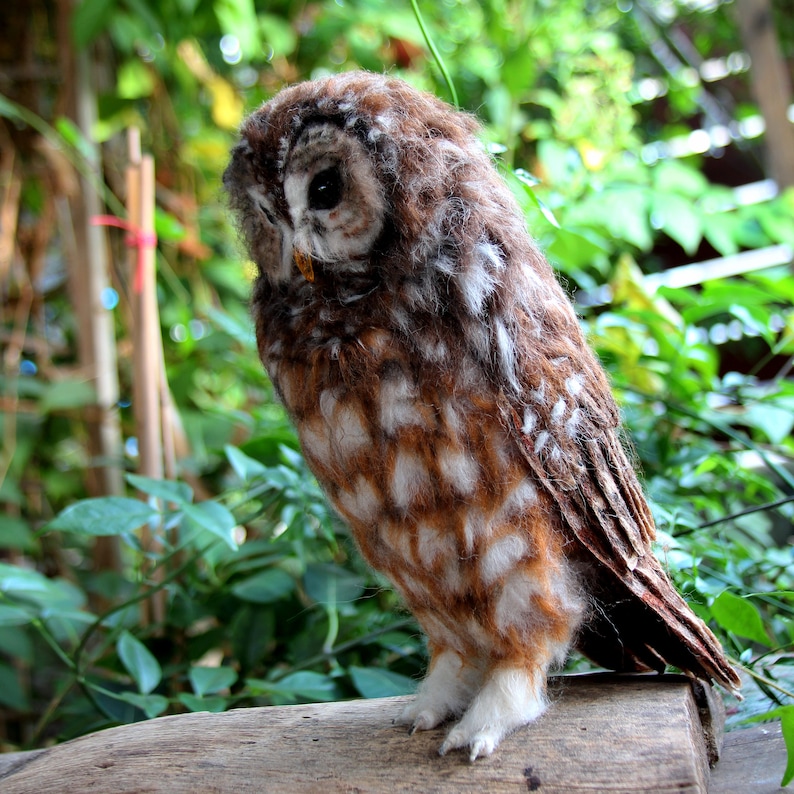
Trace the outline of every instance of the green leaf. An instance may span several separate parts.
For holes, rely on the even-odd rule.
[[[714,618],[722,628],[735,634],[760,643],[769,647],[770,642],[758,609],[749,601],[726,590],[715,599],[711,606],[711,612]]]
[[[16,549],[22,551],[32,551],[36,548],[37,544],[28,525],[24,520],[11,516],[0,515],[0,548],[9,549]]]
[[[194,692],[197,696],[201,697],[207,694],[213,694],[230,687],[237,681],[238,675],[234,669],[227,667],[212,667],[192,666],[189,672],[189,678]]]
[[[239,449],[230,445],[225,445],[224,450],[228,460],[237,475],[246,482],[257,477],[263,476],[267,471],[267,467],[253,458],[247,455]]]
[[[781,723],[782,731],[787,752],[787,765],[781,783],[781,787],[787,786],[794,778],[794,705],[787,705],[776,710],[781,719]]]
[[[57,411],[61,411],[79,408],[95,404],[97,400],[96,392],[91,382],[74,380],[64,380],[50,384],[44,392],[39,405],[40,410],[45,414]]]
[[[670,193],[654,193],[651,204],[651,217],[654,225],[674,240],[690,255],[695,253],[702,239],[703,225],[696,208],[691,201],[676,194]]]
[[[274,695],[280,695],[292,701],[299,699],[311,702],[328,702],[340,698],[340,692],[335,681],[329,676],[311,671],[299,671],[288,675],[276,682],[272,682],[260,679],[247,679],[246,684],[255,693]]]
[[[662,160],[653,170],[654,186],[657,191],[668,193],[672,192],[687,196],[693,199],[699,199],[709,187],[708,181],[701,172],[696,169],[674,160]]]
[[[215,0],[213,8],[221,30],[226,34],[234,35],[238,39],[244,61],[260,57],[262,50],[254,0]]]
[[[188,693],[180,693],[177,699],[192,712],[206,712],[219,713],[225,711],[228,705],[227,698],[216,696],[204,697],[195,695]]]
[[[126,474],[125,479],[135,488],[149,495],[167,502],[183,505],[192,503],[193,497],[192,487],[183,482],[155,479],[133,474]]]
[[[141,693],[147,695],[158,685],[162,678],[162,671],[159,663],[146,646],[125,629],[120,636],[116,646],[117,652],[126,669],[134,679]]]
[[[169,242],[180,242],[186,238],[186,232],[184,227],[175,216],[157,207],[155,211],[155,234],[159,240]]]
[[[24,625],[30,623],[34,616],[31,612],[22,607],[4,604],[0,604],[0,627],[15,626]]]
[[[506,54],[501,72],[501,80],[503,84],[514,98],[521,98],[534,83],[537,67],[537,57],[534,49],[525,42],[521,42],[511,53]]]
[[[721,213],[723,214],[706,215],[703,220],[704,225],[703,232],[705,239],[723,256],[729,256],[735,254],[740,250],[735,238],[735,232],[737,225],[736,217],[730,213]]]
[[[77,502],[66,508],[47,525],[47,529],[93,536],[110,536],[131,532],[148,523],[159,516],[158,512],[144,502],[136,499],[121,497],[98,497]]]
[[[279,600],[293,591],[295,583],[291,576],[279,568],[271,568],[241,581],[232,586],[232,593],[241,600],[263,604],[272,603]]]
[[[285,18],[272,14],[258,14],[262,40],[272,47],[274,54],[286,57],[294,51],[298,41],[296,30]]]
[[[9,665],[0,662],[0,704],[6,707],[20,711],[26,711],[30,709],[30,704],[28,694],[28,685],[22,683],[20,679],[20,671]]]
[[[560,228],[555,235],[553,241],[547,248],[548,255],[553,259],[563,264],[566,268],[579,267],[591,264],[596,257],[607,252],[603,245],[578,232],[573,231],[569,228]]]
[[[335,605],[341,602],[351,602],[358,598],[364,591],[364,582],[362,577],[339,566],[328,564],[309,564],[307,568],[303,580],[305,589],[310,598],[320,604],[327,605]]]
[[[81,605],[84,599],[84,595],[76,586],[69,584],[62,580],[50,579],[39,572],[17,566],[4,563],[0,563],[0,591],[9,597],[33,603],[41,609],[51,612],[60,608],[70,608]],[[12,620],[11,614],[7,613]]]
[[[413,693],[416,688],[416,682],[412,679],[400,674],[378,668],[366,668],[351,666],[348,671],[356,689],[363,697],[370,698],[388,697]]]
[[[169,705],[169,699],[161,695],[151,694],[142,694],[131,692],[116,693],[106,692],[105,694],[132,705],[142,710],[148,718],[152,719],[165,712]]]
[[[117,72],[117,97],[124,99],[138,99],[152,95],[155,88],[155,82],[153,74],[148,66],[137,57],[129,60],[119,66]],[[160,236],[160,230],[156,229],[158,236]],[[160,211],[158,207],[156,212]]]
[[[73,41],[78,49],[83,49],[93,41],[109,22],[116,5],[116,0],[82,0],[74,9],[71,19],[71,28]]]
[[[199,527],[222,539],[232,551],[237,550],[238,545],[234,537],[234,531],[237,526],[237,522],[233,515],[226,507],[215,501],[209,500],[193,505],[186,504],[182,506],[182,512],[189,520]]]
[[[779,444],[789,437],[794,427],[794,412],[765,402],[751,405],[743,415],[742,419],[747,424],[762,431],[772,443]]]

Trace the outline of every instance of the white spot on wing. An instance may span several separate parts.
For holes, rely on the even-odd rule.
[[[509,575],[503,587],[495,608],[495,620],[497,627],[501,632],[505,632],[512,626],[531,623],[531,605],[533,596],[542,591],[538,584],[521,571],[516,571]]]
[[[364,476],[360,475],[357,479],[352,490],[341,490],[336,500],[341,513],[359,522],[370,524],[376,520],[381,510],[381,500],[371,484]]]
[[[359,413],[351,407],[343,404],[339,406],[336,412],[335,426],[331,428],[335,432],[336,446],[339,454],[345,457],[357,452],[363,446],[369,444],[371,440]]]
[[[423,417],[416,403],[416,394],[413,387],[402,373],[385,378],[381,383],[380,402],[380,426],[388,434],[393,434],[400,426],[417,425],[423,424]]]
[[[584,384],[584,377],[580,374],[576,374],[569,377],[565,380],[565,385],[567,390],[570,395],[575,396],[581,392]]]
[[[573,437],[577,434],[578,426],[581,420],[581,412],[579,408],[575,408],[571,416],[567,421],[565,425],[565,431],[569,437]]]
[[[437,460],[440,472],[442,476],[458,494],[465,496],[471,495],[474,491],[479,477],[479,466],[473,457],[462,450],[456,450],[448,446],[437,454]]]
[[[523,416],[522,433],[527,435],[531,435],[538,422],[538,416],[532,409],[526,408]]]
[[[552,410],[551,415],[551,420],[554,422],[559,422],[562,418],[566,410],[566,403],[563,398],[559,398],[555,404]]]
[[[480,571],[483,582],[487,587],[508,574],[519,560],[526,555],[529,547],[527,541],[519,535],[512,534],[501,538],[490,545],[480,561]]]
[[[500,522],[504,522],[521,514],[529,510],[537,502],[537,491],[535,485],[528,479],[523,479],[511,490],[501,505],[499,512],[495,520]]]
[[[425,486],[429,479],[427,470],[419,457],[410,452],[399,450],[395,458],[391,487],[391,495],[394,503],[400,510],[407,510]]]

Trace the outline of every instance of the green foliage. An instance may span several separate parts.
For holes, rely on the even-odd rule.
[[[86,499],[85,476],[91,465],[78,412],[96,398],[80,377],[53,378],[48,363],[26,354],[29,367],[1,373],[4,404],[22,402],[26,411],[0,413],[4,442],[13,441],[13,456],[0,457],[0,497],[9,509],[0,519],[0,548],[13,562],[0,562],[0,704],[30,717],[29,746],[163,713],[398,694],[410,691],[426,663],[421,637],[383,580],[360,563],[346,530],[328,508],[258,362],[247,307],[249,280],[219,197],[219,177],[241,115],[290,81],[356,66],[391,72],[449,99],[448,76],[463,107],[477,112],[484,124],[483,137],[526,214],[529,227],[567,283],[616,390],[659,528],[658,551],[681,590],[747,672],[746,705],[733,707],[731,721],[781,718],[790,758],[794,758],[794,559],[791,532],[794,486],[794,387],[789,374],[794,348],[794,275],[784,266],[672,289],[648,280],[675,265],[783,243],[793,245],[794,191],[748,205],[730,187],[708,181],[702,153],[683,158],[657,157],[658,145],[674,140],[702,109],[703,85],[689,83],[684,68],[666,72],[653,56],[666,31],[607,0],[461,0],[419,4],[424,31],[409,3],[351,0],[311,4],[249,0],[82,1],[72,21],[76,47],[101,40],[115,54],[115,83],[101,98],[97,138],[109,142],[130,123],[141,126],[146,148],[155,153],[162,193],[157,218],[160,305],[168,379],[189,443],[178,483],[127,475],[130,496]],[[43,120],[0,96],[0,115],[19,126],[30,125],[83,174],[85,142],[74,125],[62,119]],[[722,6],[710,13],[682,10],[702,58],[739,49],[736,28]],[[47,293],[47,338],[68,349],[75,331],[64,291]],[[92,550],[99,537],[121,543],[123,566],[118,573],[95,567]],[[32,174],[21,189],[28,215],[40,214],[47,188]],[[643,101],[637,87],[644,78],[665,81],[664,105]],[[166,609],[160,621],[143,621],[140,610],[160,598]],[[118,406],[127,437],[134,433],[128,397]],[[141,548],[141,527],[157,539],[156,550]],[[130,343],[122,312],[117,311],[117,335]],[[121,209],[108,185],[102,187],[111,212]],[[122,365],[123,395],[133,394],[129,376]],[[437,59],[426,54],[425,35],[436,45]],[[108,172],[120,171],[110,143]],[[134,447],[123,464],[135,468]]]

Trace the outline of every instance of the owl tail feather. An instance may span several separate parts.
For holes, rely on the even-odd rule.
[[[727,659],[717,639],[681,597],[652,551],[651,543],[655,535],[654,522],[638,480],[615,429],[591,425],[580,440],[576,459],[567,459],[576,484],[572,487],[569,480],[551,475],[536,454],[532,440],[523,433],[519,415],[513,407],[505,410],[516,439],[533,473],[561,515],[566,534],[572,535],[568,556],[583,565],[592,608],[579,633],[577,648],[598,664],[619,671],[663,670],[669,664],[704,680],[713,680],[735,694],[742,683]]]
[[[650,548],[649,541],[654,535],[653,520],[634,471],[616,434],[610,431],[599,439],[586,442],[587,468],[592,474],[582,486],[580,507],[591,513],[583,531],[581,517],[574,520],[579,531],[572,526],[578,539],[598,560],[590,586],[594,607],[591,619],[582,626],[578,647],[597,663],[619,670],[663,669],[667,663],[704,680],[713,680],[737,695],[741,683],[739,676],[727,660],[718,640],[677,591]],[[639,550],[638,538],[643,538],[645,547],[636,557],[626,554],[626,549]]]

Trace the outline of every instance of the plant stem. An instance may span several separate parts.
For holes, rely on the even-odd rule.
[[[776,690],[788,697],[794,700],[794,692],[787,689],[775,681],[763,675],[744,665],[736,659],[729,657],[730,663],[735,667],[739,667],[751,677],[767,686]]]
[[[297,664],[291,666],[289,670],[275,678],[275,682],[295,671],[305,669],[336,656],[358,646],[367,644],[380,635],[414,624],[413,618],[406,618],[389,625],[373,631],[361,637],[346,642],[339,645],[327,652],[324,651]]]
[[[417,0],[410,0],[413,11],[420,29],[427,45],[443,76],[450,93],[453,104],[459,108],[459,103],[457,93],[448,70],[425,25]]]
[[[794,496],[789,496],[782,499],[772,502],[750,507],[738,512],[717,518],[703,523],[699,525],[698,529],[703,529],[747,515],[757,512],[771,510],[794,501]],[[679,535],[694,531],[694,527],[684,532],[678,533]]]

